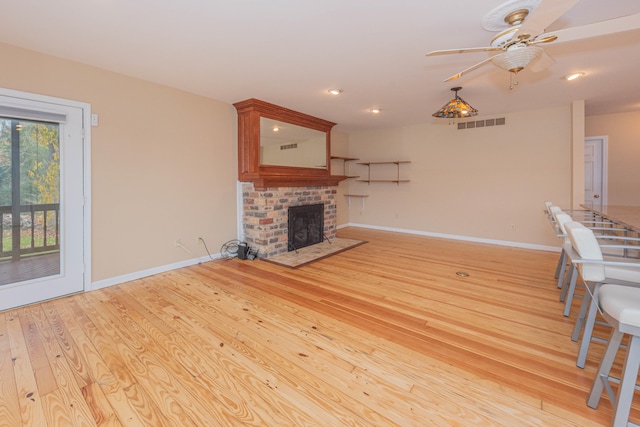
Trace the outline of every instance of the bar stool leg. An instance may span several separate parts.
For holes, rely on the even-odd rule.
[[[623,374],[619,388],[618,395],[614,409],[613,427],[626,427],[628,424],[628,420],[631,408],[638,372],[640,365],[640,337],[632,335],[623,368]]]
[[[583,300],[581,304],[579,313],[573,330],[571,339],[575,342],[580,338],[580,333],[585,325],[585,319],[590,308],[591,302],[591,293],[587,290],[583,296]],[[598,284],[594,287],[595,291],[593,292],[597,292]],[[589,286],[586,283],[585,286]]]
[[[589,395],[587,401],[587,405],[593,409],[597,409],[603,391],[606,385],[608,394],[611,396],[611,388],[609,382],[609,373],[614,362],[621,342],[624,334],[617,329],[614,328],[611,332],[605,352],[603,356]]]
[[[577,282],[578,272],[577,268],[572,266],[572,271],[570,281],[568,286],[563,287],[563,291],[562,293],[565,299],[564,317],[568,317],[570,315],[571,307]],[[561,296],[561,301],[563,300]]]
[[[575,273],[577,276],[577,270],[573,264],[570,264],[567,269],[567,271],[564,277],[560,288],[561,290],[561,294],[559,300],[564,303],[566,297],[567,291],[568,288],[571,280]]]
[[[560,271],[564,272],[566,266],[567,258],[566,252],[563,247],[561,251],[561,252],[556,269],[555,273],[554,278],[558,279],[558,288],[562,287],[561,286],[561,284]]]
[[[588,314],[585,323],[584,330],[581,342],[576,365],[581,368],[584,368],[588,351],[591,341],[594,327],[598,310],[598,304],[597,299],[593,298],[590,303]],[[594,294],[596,297],[601,284],[597,283],[594,288]]]

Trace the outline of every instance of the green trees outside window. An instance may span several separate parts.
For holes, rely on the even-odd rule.
[[[37,248],[57,249],[59,235],[58,218],[60,195],[60,175],[59,124],[8,118],[0,118],[0,212],[2,216],[2,254],[21,252],[38,252]]]

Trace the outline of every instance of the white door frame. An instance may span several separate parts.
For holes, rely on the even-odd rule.
[[[606,205],[608,202],[608,136],[593,136],[591,137],[585,137],[585,145],[588,143],[592,143],[598,145],[600,149],[596,151],[599,155],[601,176],[600,177],[601,189],[600,193],[599,204]],[[585,199],[585,203],[590,202]]]
[[[83,282],[81,290],[85,291],[91,289],[91,127],[91,104],[71,100],[0,88],[0,94],[7,103],[20,107],[31,104],[48,104],[52,110],[59,109],[72,109],[80,110],[82,133],[82,152],[81,157],[82,163],[82,192],[83,196],[82,207],[82,256],[83,268],[81,273]],[[51,298],[48,293],[42,298],[28,299],[18,293],[14,293],[18,296],[14,304],[6,301],[0,305],[0,310],[4,310],[9,308]],[[40,281],[47,280],[43,278],[19,283],[15,288]],[[61,177],[65,171],[61,169]],[[8,295],[14,295],[13,291]],[[2,285],[10,287],[13,285]]]

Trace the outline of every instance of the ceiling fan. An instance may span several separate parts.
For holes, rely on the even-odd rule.
[[[488,47],[467,48],[432,51],[425,55],[430,56],[479,52],[500,52],[444,80],[445,82],[457,79],[489,62],[507,71],[516,74],[531,64],[531,70],[535,72],[543,70],[554,64],[555,60],[538,45],[554,42],[567,42],[621,32],[640,28],[640,13],[580,26],[573,27],[546,33],[546,28],[577,4],[581,0],[508,0],[488,13],[483,20],[483,27],[490,31],[500,31],[493,39]]]

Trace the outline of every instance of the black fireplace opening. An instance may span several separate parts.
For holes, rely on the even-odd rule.
[[[291,251],[322,242],[324,234],[324,204],[315,204],[311,205],[292,206],[288,208],[288,250]]]

